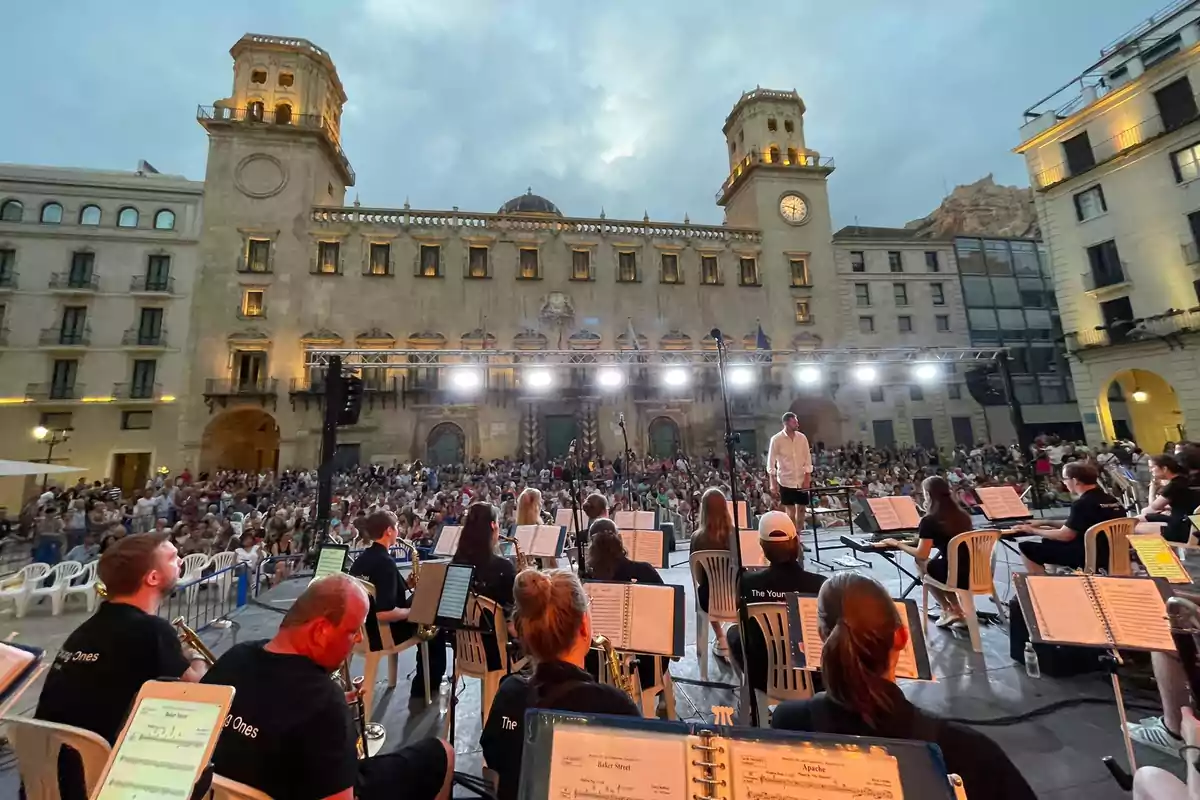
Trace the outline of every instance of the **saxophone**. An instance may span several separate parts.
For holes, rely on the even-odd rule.
[[[420,573],[420,561],[417,549],[411,541],[399,537],[395,543],[408,553],[412,562],[412,572],[408,580],[408,586],[415,589],[419,581]],[[438,635],[438,627],[431,625],[418,625],[416,636],[423,641],[429,641]]]
[[[524,553],[519,543],[518,539],[514,536],[507,536],[499,534],[499,540],[512,544],[515,554],[515,568],[519,571],[528,567],[535,567],[536,565],[533,560],[527,557]]]
[[[608,669],[617,688],[629,696],[636,704],[639,700],[635,695],[630,675],[623,674],[619,657],[610,640],[602,635],[596,635],[592,641],[592,647],[598,648],[602,650],[607,661]]]

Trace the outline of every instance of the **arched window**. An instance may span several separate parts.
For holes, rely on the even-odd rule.
[[[101,220],[101,209],[95,205],[86,205],[81,209],[79,217],[79,224],[87,226],[95,226],[100,224]]]
[[[779,147],[774,145],[769,148],[768,155],[768,163],[777,164],[781,162]]]
[[[57,224],[61,223],[63,210],[61,205],[56,202],[48,202],[41,207],[40,222],[47,224]]]
[[[139,214],[136,208],[126,207],[120,210],[118,217],[117,226],[123,228],[137,228],[139,221]]]
[[[23,204],[17,200],[9,200],[0,205],[0,220],[5,221],[22,221],[23,217]]]
[[[265,105],[261,100],[252,101],[247,104],[246,114],[247,120],[260,122],[263,121]]]
[[[284,103],[280,103],[275,107],[274,116],[274,120],[275,124],[282,125],[291,124],[292,118],[292,110],[290,104]]]
[[[164,209],[157,212],[154,218],[154,228],[158,230],[173,230],[175,226],[175,213],[169,210]]]

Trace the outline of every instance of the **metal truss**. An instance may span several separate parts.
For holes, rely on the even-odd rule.
[[[716,368],[718,354],[713,350],[605,350],[583,351],[559,350],[494,350],[373,349],[369,348],[337,349],[312,348],[305,351],[305,364],[310,367],[326,366],[332,356],[339,356],[345,368],[357,370],[377,369],[392,370],[403,367],[416,367],[433,370],[447,370],[474,364],[492,369],[525,367],[576,368],[584,366],[633,365],[639,368],[665,368],[683,366]],[[797,350],[732,350],[727,353],[730,365],[850,365],[866,363],[877,365],[929,362],[988,362],[997,360],[1007,354],[1007,347],[965,348],[932,347],[928,348],[854,348]]]

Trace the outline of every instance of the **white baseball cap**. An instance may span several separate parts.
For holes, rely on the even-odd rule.
[[[779,511],[769,511],[760,517],[758,529],[760,541],[789,541],[797,538],[797,531],[794,523],[786,513]]]

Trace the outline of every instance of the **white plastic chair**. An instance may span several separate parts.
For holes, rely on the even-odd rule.
[[[213,773],[212,779],[210,800],[273,800],[270,796],[254,788]]]
[[[467,627],[480,628],[485,621],[484,614],[491,613],[494,631],[486,635],[494,637],[501,662],[500,669],[489,670],[485,645],[485,633],[479,630],[460,629],[455,631],[457,652],[455,666],[459,676],[480,679],[481,685],[482,725],[486,725],[491,705],[503,677],[522,668],[529,659],[523,658],[514,663],[509,661],[507,622],[502,608],[491,599],[472,594],[467,602],[465,618]],[[444,738],[449,736],[450,714],[446,714]],[[453,693],[457,687],[451,687]]]
[[[694,589],[698,589],[700,574],[707,576],[708,594],[708,612],[702,610],[697,602],[696,615],[696,644],[701,680],[708,680],[708,657],[710,630],[710,620],[725,623],[737,622],[736,589],[736,572],[731,553],[723,550],[693,552],[689,558]]]
[[[66,590],[71,580],[83,571],[83,565],[75,561],[64,561],[57,564],[51,569],[49,577],[49,585],[37,585],[32,587],[29,592],[29,601],[47,597],[51,598],[52,616],[58,616],[62,613]]]
[[[429,669],[429,642],[420,639],[414,635],[401,643],[395,643],[392,637],[390,623],[376,621],[381,641],[381,649],[371,651],[365,624],[360,629],[360,642],[355,645],[352,655],[360,655],[364,656],[363,678],[363,699],[365,716],[370,722],[373,709],[376,678],[380,661],[386,657],[388,661],[388,688],[395,688],[398,680],[398,654],[414,646],[420,646],[419,655],[422,660],[426,704],[430,704],[432,699]]]
[[[767,691],[755,690],[760,713],[759,727],[770,727],[769,706],[787,700],[808,699],[814,696],[811,677],[808,671],[793,667],[791,663],[789,630],[785,603],[748,603],[747,614],[752,624],[757,624],[766,643]],[[743,699],[751,681],[746,677],[741,690]]]
[[[47,577],[51,569],[50,565],[42,562],[35,562],[24,567],[10,579],[0,586],[0,601],[11,600],[14,604],[16,618],[22,618],[26,614],[31,590]]]
[[[69,746],[81,755],[85,787],[89,796],[95,788],[112,751],[106,740],[94,732],[61,724],[23,717],[5,717],[3,721],[8,738],[16,755],[19,773],[27,800],[59,800],[58,771],[58,753],[62,746]]]
[[[927,575],[923,575],[922,606],[923,617],[928,625],[929,586],[955,595],[963,611],[973,650],[982,653],[982,646],[978,620],[973,596],[982,594],[991,596],[1000,614],[1004,609],[995,586],[992,565],[992,552],[1000,537],[999,531],[978,530],[961,533],[951,538],[948,544],[947,561],[947,580],[944,584]],[[965,545],[968,549],[970,560],[969,585],[958,586],[960,545]]]
[[[199,588],[199,580],[212,559],[205,553],[194,553],[182,558],[182,570],[179,581],[180,585],[193,584],[185,588],[188,603],[194,602]]]
[[[64,591],[64,606],[66,599],[79,595],[84,597],[88,613],[92,613],[95,608],[98,596],[95,589],[97,578],[98,561],[94,560],[83,566],[82,571],[76,576],[77,581],[67,586]]]
[[[1133,533],[1138,521],[1134,518],[1126,517],[1101,522],[1088,528],[1084,535],[1085,559],[1084,573],[1096,575],[1097,567],[1096,539],[1100,536],[1105,536],[1108,543],[1109,561],[1107,574],[1112,577],[1125,577],[1132,576],[1132,568],[1131,547],[1128,541],[1128,536]]]
[[[222,599],[228,596],[235,572],[228,568],[233,567],[237,554],[232,551],[218,553],[211,557],[209,564],[214,573],[204,580],[205,585],[217,584]]]

